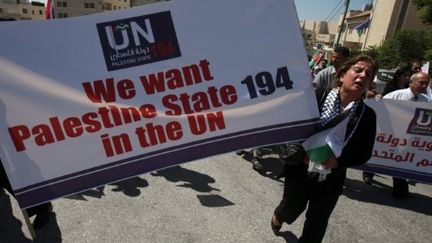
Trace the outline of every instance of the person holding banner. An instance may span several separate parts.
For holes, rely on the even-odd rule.
[[[404,89],[400,89],[387,94],[382,98],[389,99],[402,100],[420,102],[432,102],[431,97],[427,93],[427,89],[430,82],[430,78],[428,74],[421,72],[416,72],[411,76],[408,88]],[[396,198],[409,198],[409,188],[408,183],[406,179],[393,177],[393,185],[392,196]]]
[[[430,82],[430,78],[428,74],[423,72],[418,72],[413,74],[410,78],[409,87],[404,89],[400,89],[387,94],[383,98],[399,100],[413,101],[422,102],[432,102],[430,97],[427,94],[427,88]]]
[[[45,203],[32,207],[26,209],[27,213],[29,217],[36,215],[35,219],[33,223],[33,228],[36,230],[42,227],[48,223],[49,221],[50,216],[53,210],[52,204],[50,202],[46,203]],[[14,194],[1,160],[0,161],[0,187],[6,189],[10,194],[14,196]],[[15,19],[9,18],[11,19],[6,19],[0,18],[0,22],[5,21],[15,21]]]
[[[404,100],[408,101],[425,102],[432,102],[432,98],[427,93],[427,89],[429,85],[429,81],[430,79],[428,74],[421,72],[416,72],[411,75],[405,88],[400,87],[399,90],[396,86],[393,90],[387,89],[392,92],[387,93],[383,93],[383,98],[388,99]],[[392,195],[394,198],[401,199],[409,198],[409,186],[407,180],[402,178],[393,177],[393,182]],[[364,182],[368,184],[372,184],[374,173],[367,172],[363,172],[363,178]],[[397,77],[398,70],[395,75]],[[408,71],[409,69],[403,69]]]
[[[49,202],[45,203],[32,207],[26,209],[29,218],[35,215],[36,215],[35,219],[33,222],[33,227],[36,231],[46,225],[49,221],[50,216],[53,210],[53,205]],[[13,197],[14,195],[12,188],[8,179],[2,163],[0,160],[0,187],[6,189]]]
[[[380,97],[384,96],[391,92],[401,89],[405,89],[409,87],[410,77],[412,73],[413,72],[411,67],[407,66],[402,66],[396,70],[394,76],[393,74],[392,80],[388,82],[385,86],[382,94],[380,94]],[[374,173],[370,172],[364,171],[362,177],[363,177],[363,181],[368,184],[371,185],[373,181]],[[371,98],[373,97],[368,97]]]
[[[307,207],[306,216],[302,234],[299,238],[299,242],[313,243],[322,241],[328,224],[328,220],[343,190],[347,167],[360,165],[365,163],[371,158],[376,132],[376,113],[362,101],[377,71],[377,66],[371,57],[361,55],[348,61],[340,67],[335,76],[337,81],[334,88],[328,91],[320,92],[316,90],[319,107],[322,132],[329,131],[327,138],[331,140],[336,137],[343,142],[341,144],[329,143],[317,147],[314,151],[320,151],[323,156],[321,161],[312,161],[310,150],[306,149],[305,145],[310,139],[306,140],[302,145],[306,150],[297,164],[291,163],[286,167],[285,174],[284,193],[281,201],[275,209],[271,219],[271,227],[275,235],[278,235],[283,223],[292,224]],[[318,162],[325,173],[325,177],[316,172],[308,172],[311,164]]]
[[[44,203],[27,209],[26,210],[29,217],[36,215],[35,219],[33,223],[33,228],[36,230],[42,227],[48,223],[50,215],[53,209],[52,205],[49,201],[48,203]],[[0,159],[0,187],[6,189],[10,194],[14,196],[14,194],[12,188],[8,179],[2,163]],[[15,21],[15,19],[4,19],[0,18],[0,22],[3,21]]]

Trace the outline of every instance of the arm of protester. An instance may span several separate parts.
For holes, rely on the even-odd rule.
[[[316,74],[313,81],[313,86],[315,89],[319,89],[321,87],[323,80],[322,82],[323,77],[323,73],[322,70]]]

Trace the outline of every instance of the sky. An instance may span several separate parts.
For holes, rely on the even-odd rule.
[[[336,22],[345,9],[345,5],[344,4],[345,0],[294,0],[299,18],[301,20],[316,20],[329,21],[334,16],[336,16],[332,19]],[[363,5],[372,1],[370,0],[350,0],[349,10],[361,10]]]
[[[337,21],[339,17],[343,12],[345,8],[344,5],[345,0],[294,0],[300,20],[318,20],[327,21],[331,20]],[[349,9],[356,10],[360,10],[365,3],[371,2],[371,0],[350,0]],[[46,0],[34,0],[37,1],[46,3]]]

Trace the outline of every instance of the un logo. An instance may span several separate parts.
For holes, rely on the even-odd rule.
[[[412,118],[407,130],[407,133],[414,134],[424,135],[428,136],[432,136],[432,110],[419,108],[416,108],[414,117]]]
[[[130,67],[169,59],[181,56],[181,54],[174,26],[170,12],[167,11],[153,14],[107,22],[97,24],[97,28],[104,57],[108,71],[116,70]]]

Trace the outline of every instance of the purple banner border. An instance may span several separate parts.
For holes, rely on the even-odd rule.
[[[134,157],[113,162],[106,165],[97,167],[56,178],[15,190],[14,191],[17,200],[21,208],[25,208],[58,198],[84,191],[101,185],[110,183],[153,171],[183,163],[207,157],[246,148],[270,144],[284,143],[290,141],[302,140],[310,136],[316,131],[317,125],[317,119],[309,119],[311,120],[300,121],[249,130],[206,139],[161,150]]]

